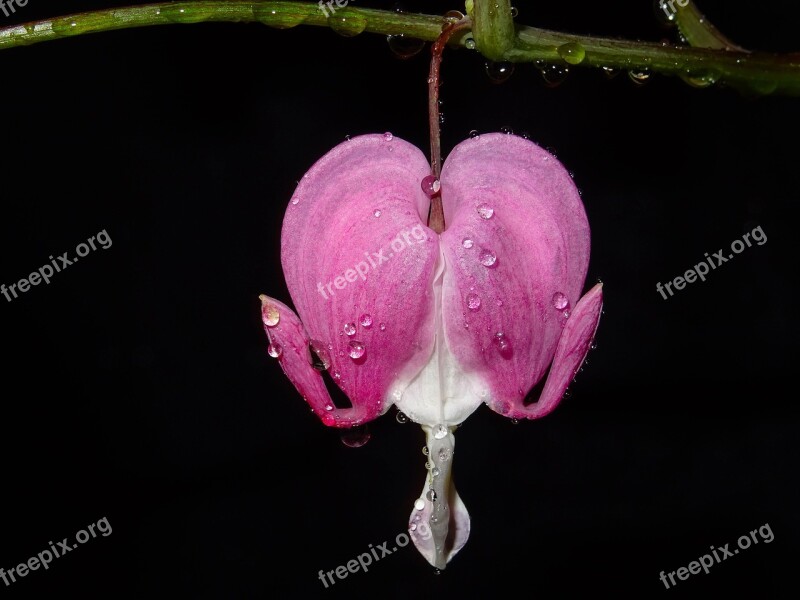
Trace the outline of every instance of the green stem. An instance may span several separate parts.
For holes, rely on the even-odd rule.
[[[204,22],[260,22],[273,27],[286,28],[301,24],[328,27],[344,35],[355,35],[364,31],[386,35],[402,35],[428,41],[435,41],[441,32],[444,19],[439,16],[347,7],[326,17],[316,3],[225,0],[221,1],[168,2],[89,12],[0,28],[0,50],[77,35],[135,27]],[[776,55],[638,42],[569,34],[518,25],[512,45],[504,32],[497,40],[486,42],[490,58],[515,62],[545,61],[561,64],[575,64],[575,56],[580,57],[579,66],[618,68],[630,70],[648,69],[653,72],[688,77],[706,77],[757,93],[777,93],[800,95],[800,54]],[[566,62],[558,48],[568,43],[579,45],[582,52],[574,52]],[[451,45],[465,45],[465,35],[451,39]]]

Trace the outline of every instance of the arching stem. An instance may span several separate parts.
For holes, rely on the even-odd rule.
[[[459,14],[457,20],[450,16],[442,29],[442,33],[433,44],[431,49],[432,55],[428,80],[430,145],[431,151],[431,174],[439,180],[441,172],[441,148],[440,133],[441,117],[439,109],[439,95],[441,64],[444,50],[452,36],[458,32],[471,27],[471,22],[469,18]],[[445,224],[442,203],[440,194],[436,193],[432,198],[428,226],[437,233],[444,232]]]

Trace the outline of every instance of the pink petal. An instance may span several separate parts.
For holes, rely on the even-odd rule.
[[[601,316],[603,300],[602,283],[598,283],[578,302],[562,333],[548,377],[538,402],[526,407],[518,401],[508,416],[512,418],[524,418],[533,419],[545,416],[557,406],[585,358],[591,346]]]
[[[434,339],[434,304],[432,282],[439,251],[438,236],[425,226],[430,201],[419,185],[430,169],[426,159],[419,149],[400,139],[382,135],[364,135],[340,144],[318,161],[302,179],[288,207],[282,230],[282,263],[289,291],[309,338],[330,346],[330,372],[366,421],[384,412],[430,356]],[[363,357],[352,357],[363,347]]]
[[[551,362],[570,313],[578,302],[589,261],[590,231],[580,196],[567,171],[553,156],[530,141],[512,135],[488,134],[461,142],[448,157],[442,171],[442,194],[447,230],[440,236],[446,263],[443,290],[444,327],[448,345],[463,371],[480,374],[490,390],[486,402],[499,413],[508,415],[545,372]]]

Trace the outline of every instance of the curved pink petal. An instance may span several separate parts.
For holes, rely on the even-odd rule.
[[[449,346],[462,370],[479,374],[488,387],[487,402],[492,409],[507,416],[548,369],[571,311],[579,299],[588,266],[590,238],[589,227],[579,194],[567,171],[552,155],[530,141],[513,135],[489,134],[461,142],[448,157],[441,172],[442,194],[447,230],[440,236],[446,265],[443,289],[444,332]]]
[[[548,414],[558,405],[571,381],[585,359],[594,338],[602,311],[603,298],[602,283],[598,283],[579,301],[567,322],[559,341],[550,371],[538,402],[526,407],[521,401],[515,403],[508,416],[512,418],[522,418],[533,419],[542,417]]]
[[[419,183],[429,172],[429,164],[418,148],[387,134],[359,136],[337,146],[322,158],[303,176],[287,209],[282,230],[282,263],[289,291],[309,338],[330,349],[330,374],[367,420],[383,412],[402,392],[403,386],[418,373],[432,352],[435,320],[432,283],[439,252],[438,236],[425,226],[430,202]]]

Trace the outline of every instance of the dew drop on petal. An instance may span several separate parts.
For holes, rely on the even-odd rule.
[[[440,461],[445,462],[449,461],[452,456],[452,452],[451,449],[447,448],[440,448],[440,449],[438,453],[438,457]]]
[[[387,41],[390,49],[394,56],[400,59],[405,60],[411,58],[420,52],[424,48],[425,42],[422,40],[406,37],[402,34],[397,35],[391,35],[387,36]]]
[[[439,180],[433,175],[428,175],[422,179],[421,184],[421,188],[424,193],[429,196],[432,196],[439,192],[441,185]]]
[[[476,209],[480,217],[487,220],[492,218],[494,214],[494,209],[486,203],[482,203],[484,204],[479,205]]]
[[[364,356],[365,352],[365,347],[363,343],[358,341],[349,341],[349,347],[348,354],[353,360],[358,359]]]
[[[472,139],[479,139],[480,137],[480,133],[476,130],[471,130],[469,133],[469,137]]]
[[[377,209],[375,209],[373,213],[373,214],[375,218],[379,218],[380,217],[382,213],[381,210]]]
[[[502,332],[497,332],[494,337],[494,342],[496,346],[497,346],[501,353],[504,353],[508,351],[510,347],[510,345],[504,333]]]
[[[570,310],[564,310],[563,312],[563,316],[566,320],[567,319],[569,318],[571,314]]]
[[[464,42],[466,48],[470,50],[475,50],[476,48],[476,43],[473,37],[467,37]]]
[[[507,126],[503,126],[500,130],[502,134],[509,135],[513,135],[514,132],[512,128]]]
[[[385,132],[383,135],[383,139],[386,141],[392,141],[393,137],[393,134],[390,132]]]
[[[429,501],[434,502],[436,501],[436,495],[435,490],[431,489],[427,492],[426,496]]]
[[[442,439],[448,435],[449,431],[446,425],[442,424],[438,424],[434,429],[434,439]]]
[[[552,300],[554,307],[558,310],[563,310],[569,307],[569,301],[566,296],[562,292],[558,292],[553,295]]]
[[[585,49],[580,43],[570,42],[559,46],[557,50],[560,57],[566,62],[571,65],[576,65],[582,63],[585,57]]]
[[[325,410],[329,412],[334,410],[334,406],[330,404],[329,404],[324,407],[325,409]]]
[[[650,71],[646,69],[636,69],[628,72],[629,77],[635,84],[640,85],[644,85],[650,78]]]
[[[351,322],[346,322],[343,327],[343,331],[349,336],[353,336],[356,332],[356,328],[355,323]]]
[[[468,238],[466,238],[462,240],[462,246],[466,249],[471,249],[474,245],[474,241]]]
[[[401,424],[403,424],[407,423],[409,419],[407,415],[404,413],[400,411],[398,411],[396,415],[396,421]]]
[[[422,451],[423,455],[428,456],[429,452],[427,446],[423,446],[422,449]]]
[[[417,527],[418,526],[414,523],[413,523],[409,526],[409,530],[411,531],[415,531]]]
[[[432,477],[438,477],[440,473],[440,470],[437,468],[433,468],[431,472]]]
[[[270,343],[268,346],[268,355],[274,358],[277,358],[281,356],[283,350],[281,345],[276,343]]]
[[[340,438],[344,445],[353,448],[357,448],[366,444],[371,437],[371,435],[366,425],[353,427],[342,432]]]
[[[386,330],[386,326],[385,323],[380,323],[379,328],[381,331],[385,331]]]
[[[475,311],[479,310],[481,304],[481,300],[479,296],[474,293],[469,293],[466,298],[467,305],[470,310]]]
[[[291,199],[291,204],[295,205],[299,203],[300,198],[299,197],[295,197]]]
[[[360,317],[359,321],[362,326],[366,328],[368,328],[372,326],[373,320],[370,314],[366,313],[365,313],[360,316]]]
[[[495,254],[491,250],[487,249],[483,249],[479,255],[479,259],[482,265],[486,267],[492,267],[496,262],[497,258]]]
[[[270,302],[267,301],[263,303],[262,310],[262,319],[265,326],[270,327],[274,327],[278,325],[280,321],[280,313],[277,307]]]
[[[425,507],[425,502],[423,499],[419,498],[415,501],[414,506],[414,508],[419,511],[423,510]]]

